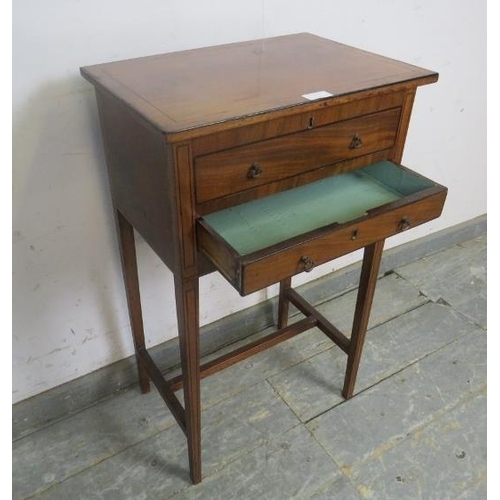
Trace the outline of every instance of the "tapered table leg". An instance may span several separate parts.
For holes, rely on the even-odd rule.
[[[123,275],[127,299],[132,332],[136,356],[140,388],[142,393],[146,393],[150,391],[150,381],[146,371],[139,361],[138,350],[145,347],[145,342],[139,286],[136,252],[133,227],[117,209],[116,212],[116,221],[119,243]]]
[[[191,480],[195,484],[199,483],[202,477],[201,458],[201,421],[200,388],[199,347],[199,294],[198,277],[183,280],[175,277],[175,288],[182,372],[186,420],[186,431]]]
[[[364,255],[356,304],[350,345],[348,355],[348,359],[343,391],[343,396],[347,399],[352,397],[365,338],[380,265],[384,243],[384,239],[368,246],[364,250]]]
[[[278,330],[286,327],[288,322],[289,306],[289,300],[286,298],[285,293],[287,289],[291,288],[291,277],[285,279],[280,282],[279,294],[278,313]]]

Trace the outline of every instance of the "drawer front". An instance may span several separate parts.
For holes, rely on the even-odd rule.
[[[247,295],[282,280],[287,277],[309,271],[314,267],[388,237],[436,218],[441,214],[446,195],[444,191],[406,206],[381,214],[355,224],[349,224],[306,242],[300,243],[280,252],[252,261],[243,264],[240,273],[240,280],[239,286],[241,295]]]
[[[316,128],[313,122],[309,130],[195,158],[196,200],[200,203],[289,177],[327,165],[392,147],[394,144],[400,116],[400,107]]]
[[[291,114],[252,123],[201,136],[193,139],[191,144],[193,157],[210,154],[230,148],[237,147],[307,130],[312,117],[315,127],[326,125],[403,106],[406,98],[406,91],[386,93],[382,92],[369,97],[343,102],[341,97],[334,103],[327,105],[325,101],[316,102],[309,105],[311,109],[301,112],[297,109]]]
[[[407,199],[403,205],[393,208],[379,207],[368,213],[367,218],[349,223],[322,228],[305,239],[299,237],[285,242],[278,247],[257,252],[244,257],[239,255],[207,224],[202,219],[197,225],[197,238],[199,247],[212,261],[229,282],[243,295],[252,293],[296,274],[309,271],[314,267],[388,237],[439,217],[442,211],[447,192],[446,188],[438,185],[428,196],[411,202]]]

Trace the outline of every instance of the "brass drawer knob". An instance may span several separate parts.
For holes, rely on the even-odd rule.
[[[247,178],[249,179],[253,179],[258,177],[262,174],[262,170],[260,166],[258,164],[254,163],[253,163],[247,173]]]
[[[409,218],[407,217],[405,217],[401,219],[399,223],[399,228],[401,231],[405,231],[406,230],[411,226],[411,222]]]
[[[304,271],[309,272],[315,267],[315,262],[308,257],[306,256],[302,256],[300,260],[301,264],[303,264],[304,268]]]
[[[353,137],[349,146],[349,149],[358,149],[362,147],[363,143],[361,137],[357,134],[356,133]]]

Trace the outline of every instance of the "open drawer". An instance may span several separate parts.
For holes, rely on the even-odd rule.
[[[242,295],[249,294],[288,277],[304,271],[310,271],[313,267],[395,234],[436,218],[441,214],[447,192],[446,188],[406,168],[387,161],[381,161],[363,168],[334,176],[293,189],[209,214],[197,220],[197,239],[199,249],[211,259],[217,268]]]

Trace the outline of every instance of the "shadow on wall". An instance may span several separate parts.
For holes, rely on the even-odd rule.
[[[18,400],[54,386],[130,354],[129,339],[120,332],[129,324],[122,288],[118,255],[96,105],[93,89],[77,75],[47,84],[27,99],[19,109],[14,109],[13,132],[13,320],[14,324],[13,355],[14,399]]]

